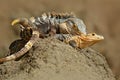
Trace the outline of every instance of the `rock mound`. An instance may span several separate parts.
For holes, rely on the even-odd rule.
[[[97,52],[90,48],[83,49],[81,50],[77,50],[66,44],[55,39],[51,38],[46,38],[48,39],[39,39],[39,41],[35,43],[32,49],[23,57],[18,61],[13,61],[7,62],[3,64],[0,64],[0,80],[115,80],[114,76],[111,71],[104,57],[98,52]]]

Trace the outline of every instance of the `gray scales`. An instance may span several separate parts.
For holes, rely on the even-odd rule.
[[[30,18],[30,19],[35,26],[39,29],[40,28],[41,33],[45,33],[48,34],[48,33],[51,29],[51,27],[55,28],[57,34],[64,33],[65,32],[64,29],[65,31],[65,25],[64,28],[61,24],[65,23],[67,27],[66,28],[67,28],[66,32],[67,32],[71,34],[75,34],[76,33],[74,31],[78,32],[77,31],[81,34],[81,33],[86,34],[86,27],[82,20],[80,19],[79,19],[72,14],[65,13],[67,14],[61,13],[62,14],[58,13],[60,14],[54,13],[45,13],[40,17],[36,17]],[[75,28],[77,30],[74,30]]]

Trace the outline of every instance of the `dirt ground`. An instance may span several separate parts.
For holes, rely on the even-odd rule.
[[[40,15],[44,12],[53,12],[51,11],[60,12],[74,12],[79,18],[83,19],[83,20],[87,26],[87,31],[90,32],[95,32],[104,36],[105,38],[106,39],[102,42],[94,46],[94,50],[95,49],[103,54],[107,59],[112,70],[116,75],[120,75],[120,56],[119,52],[120,52],[119,46],[120,36],[119,38],[120,26],[119,28],[120,22],[119,24],[120,18],[119,16],[120,12],[120,1],[118,0],[68,0],[28,0],[30,1],[26,0],[0,0],[0,29],[0,53],[1,57],[7,55],[8,49],[9,46],[11,42],[19,38],[18,30],[17,30],[11,27],[10,23],[14,18],[23,17],[39,16]]]
[[[99,52],[97,52],[90,48],[88,48],[81,50],[77,50],[66,44],[62,42],[52,38],[48,38],[44,39],[39,39],[31,50],[23,57],[18,61],[12,61],[4,63],[0,65],[0,80],[40,80],[38,79],[45,80],[115,80],[114,76],[105,59]]]

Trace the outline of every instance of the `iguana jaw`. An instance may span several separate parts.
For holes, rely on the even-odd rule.
[[[104,38],[104,37],[100,35],[98,35],[94,33],[92,33],[85,35],[81,35],[80,40],[81,40],[80,47],[81,48],[83,48],[94,45],[94,44],[99,42],[105,39]]]
[[[82,39],[86,41],[99,41],[104,40],[104,37],[100,35],[98,35],[95,33],[90,33],[86,35],[82,34],[81,36],[81,40]]]

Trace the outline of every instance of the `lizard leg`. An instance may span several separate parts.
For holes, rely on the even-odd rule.
[[[68,44],[74,48],[77,48],[78,47],[77,44],[76,40],[72,37],[74,36],[70,34],[56,34],[55,37],[57,39]]]
[[[74,48],[78,48],[77,45],[76,41],[74,40],[70,40],[69,43],[69,45],[73,47]]]
[[[65,36],[64,38],[63,34],[55,34],[54,38],[59,39],[57,40],[64,41],[65,40]]]

